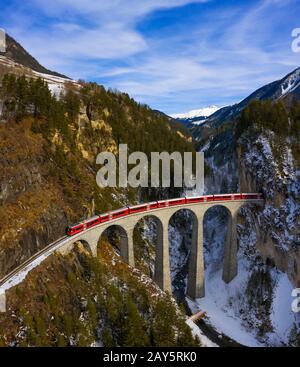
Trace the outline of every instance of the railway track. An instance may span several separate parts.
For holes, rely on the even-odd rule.
[[[68,236],[64,236],[59,239],[48,245],[44,248],[29,258],[0,280],[0,288],[4,286],[11,279],[16,275],[22,271],[27,269],[25,268],[29,266],[40,257],[44,255],[49,251],[53,250],[58,245],[64,240],[68,238]]]

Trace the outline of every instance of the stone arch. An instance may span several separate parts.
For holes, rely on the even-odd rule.
[[[94,256],[93,247],[91,243],[88,239],[83,238],[79,237],[81,238],[70,238],[71,240],[69,241],[57,250],[60,254],[65,255],[66,255],[72,251],[73,251],[76,245],[77,244],[78,244],[86,251],[91,255]]]
[[[180,208],[173,213],[169,220],[168,224],[176,224],[176,219],[181,220],[183,216],[179,216],[180,213],[185,213],[187,214],[183,221],[183,225],[185,226],[190,222],[190,228],[188,228],[188,233],[182,239],[180,246],[185,246],[187,256],[185,259],[185,263],[181,264],[182,268],[179,274],[179,279],[175,277],[173,280],[173,287],[179,300],[183,297],[182,290],[183,283],[185,279],[185,274],[187,274],[187,283],[186,292],[188,296],[194,299],[199,298],[204,296],[204,272],[203,249],[202,235],[199,231],[199,217],[193,209],[189,208]],[[170,259],[175,256],[172,255],[173,247],[170,243],[169,247],[170,249]],[[183,272],[184,279],[181,278]],[[178,291],[176,289],[179,284]],[[174,251],[179,250],[179,247]]]
[[[93,250],[91,245],[87,240],[83,239],[79,238],[81,239],[76,239],[74,243],[73,242],[73,247],[76,246],[82,246],[82,249],[89,253],[89,255],[93,256]]]
[[[100,251],[100,244],[102,237],[106,237],[109,243],[118,250],[121,256],[124,260],[125,262],[129,263],[129,236],[126,228],[123,226],[119,224],[115,223],[110,225],[103,230],[100,234],[98,240],[97,251]]]
[[[215,210],[219,207],[220,209],[221,207],[223,211],[225,211],[232,216],[232,210],[229,206],[224,203],[212,203],[212,205],[205,207],[204,211],[203,212],[203,219],[206,215],[207,217],[208,212],[211,212]]]
[[[158,272],[157,267],[159,263],[157,260],[157,255],[159,246],[159,242],[162,241],[163,235],[163,224],[161,220],[157,215],[150,213],[146,213],[137,220],[133,228],[133,244],[134,248],[135,262],[141,270],[154,279]],[[152,226],[154,230],[155,234],[151,239],[155,245],[155,249],[150,248],[150,251],[146,255],[142,253],[143,249],[139,248],[139,246],[144,244],[139,240],[141,240],[140,236],[142,231],[141,226],[142,222],[148,226]],[[143,265],[141,260],[144,256],[146,262],[150,264],[148,269],[143,269]]]

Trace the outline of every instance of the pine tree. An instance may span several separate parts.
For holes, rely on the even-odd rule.
[[[121,333],[121,345],[125,347],[143,347],[149,345],[149,340],[146,331],[146,326],[144,321],[140,315],[135,304],[133,302],[131,298],[128,295],[125,300],[124,305],[126,308],[126,314],[122,328]]]
[[[176,346],[175,332],[173,326],[176,320],[176,314],[172,303],[169,297],[166,299],[160,299],[157,303],[154,310],[154,317],[152,325],[152,331],[153,345],[161,347],[169,347]]]

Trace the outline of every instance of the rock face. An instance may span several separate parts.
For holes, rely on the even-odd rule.
[[[98,200],[98,209],[101,210],[101,205],[94,189],[96,173],[93,168],[96,156],[100,150],[116,151],[116,144],[113,139],[111,130],[106,124],[95,121],[91,124],[82,111],[77,123],[69,128],[75,130],[75,145],[71,146],[63,137],[59,131],[51,132],[48,142],[39,134],[33,133],[32,128],[34,121],[30,118],[20,124],[11,122],[0,126],[0,216],[1,220],[0,235],[0,278],[6,274],[46,245],[63,236],[67,224],[84,216],[92,216],[95,209],[95,200]],[[99,138],[94,141],[89,132],[93,132]],[[109,193],[105,204],[113,201]],[[65,161],[61,155],[70,158]],[[74,164],[75,156],[77,161],[76,168]],[[73,185],[77,185],[78,193]]]
[[[288,274],[289,278],[297,288],[300,284],[300,254],[299,250],[300,246],[299,230],[300,210],[300,202],[299,197],[300,191],[299,172],[297,169],[296,163],[289,146],[287,142],[282,146],[275,146],[274,134],[267,131],[261,134],[258,133],[254,136],[248,133],[241,138],[238,154],[240,185],[241,191],[249,192],[253,191],[263,192],[265,197],[266,203],[263,212],[258,214],[255,225],[260,228],[257,239],[257,246],[265,261],[273,263],[282,271]],[[281,156],[275,156],[279,149]]]
[[[90,166],[94,164],[96,155],[103,149],[112,150],[116,148],[111,129],[107,124],[94,121],[92,126],[85,113],[83,108],[76,124],[70,127],[74,132],[75,146],[66,141],[60,131],[49,131],[49,141],[32,131],[34,120],[29,117],[20,123],[9,122],[0,126],[0,216],[1,220],[0,235],[0,277],[6,274],[46,245],[63,236],[67,224],[76,219],[93,214],[94,206],[94,192],[88,188],[94,187],[95,174]],[[79,190],[77,194],[73,192],[74,178],[69,176],[75,174],[75,168],[77,169],[76,185]],[[64,166],[59,167],[60,161],[63,157],[57,154],[68,156]],[[74,168],[74,160],[71,156],[76,157],[78,163]],[[94,141],[91,132],[97,137]],[[64,170],[68,172],[66,177]]]
[[[47,176],[48,164],[43,147],[43,142],[40,136],[32,134],[28,128],[31,121],[27,121],[27,126],[12,125],[6,124],[0,128],[1,141],[0,146],[0,179],[1,183],[0,190],[0,215],[1,219],[0,238],[0,276],[4,275],[45,245],[54,241],[58,233],[62,234],[67,221],[63,206],[59,205],[61,195]]]
[[[294,142],[298,132],[291,129],[291,122],[288,118],[283,122],[278,114],[278,124],[284,124],[287,134],[276,134],[264,127],[260,131],[251,129],[237,141],[237,132],[239,128],[240,115],[247,105],[253,100],[278,102],[283,102],[288,110],[292,109],[299,99],[300,77],[300,70],[299,68],[280,80],[269,84],[256,91],[240,103],[233,106],[223,108],[208,118],[205,124],[197,127],[192,127],[191,132],[197,144],[197,149],[205,152],[206,162],[209,168],[206,177],[206,187],[208,193],[229,192],[263,192],[266,200],[266,205],[264,210],[253,223],[252,229],[257,235],[257,247],[265,260],[276,264],[282,271],[286,272],[295,286],[299,286],[299,252],[300,242],[299,161],[295,147],[298,143]]]

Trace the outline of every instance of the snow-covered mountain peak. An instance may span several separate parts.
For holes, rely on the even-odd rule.
[[[199,109],[193,110],[189,112],[185,113],[177,114],[172,114],[171,117],[177,119],[193,119],[199,117],[203,117],[207,118],[208,117],[220,109],[222,107],[218,107],[214,105],[210,106]]]
[[[283,96],[294,91],[294,90],[300,86],[300,68],[299,68],[285,78],[281,85],[281,89],[282,95]]]

